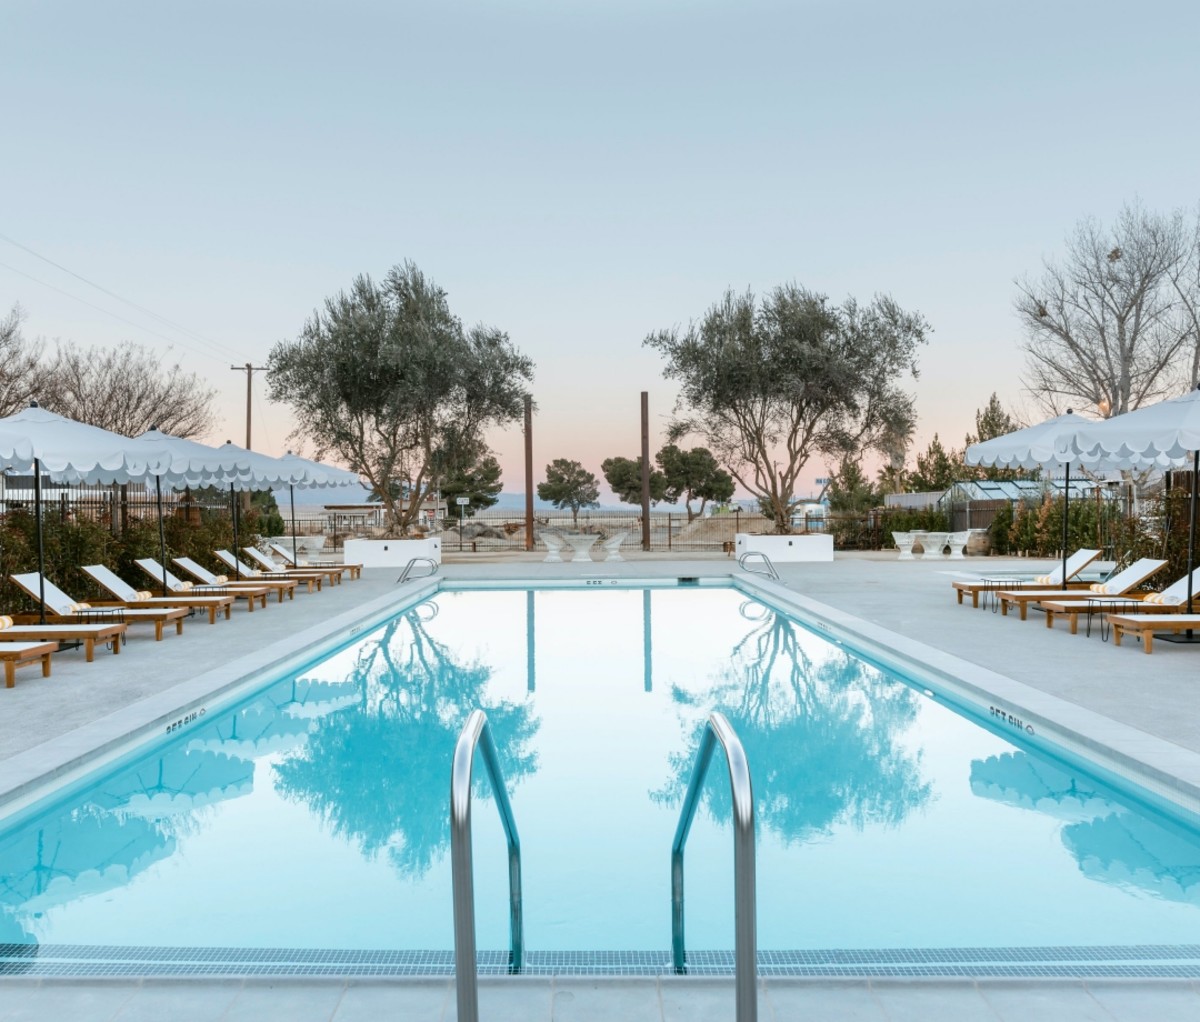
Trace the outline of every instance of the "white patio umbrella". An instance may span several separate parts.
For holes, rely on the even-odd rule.
[[[42,517],[42,476],[44,472],[56,481],[66,483],[120,484],[146,481],[150,476],[166,471],[170,459],[160,445],[135,443],[131,438],[59,415],[33,404],[13,415],[0,419],[0,436],[24,438],[28,445],[18,444],[11,450],[14,455],[29,453],[32,457],[39,578],[45,574]],[[40,620],[45,621],[44,599],[39,610]],[[6,453],[4,444],[0,441],[0,454]]]
[[[1064,472],[1064,500],[1062,534],[1062,588],[1067,589],[1068,521],[1071,464],[1081,462],[1080,455],[1069,450],[1065,439],[1093,421],[1069,411],[1036,425],[966,447],[964,459],[967,464],[991,467],[1052,470],[1061,468]],[[1097,467],[1099,459],[1094,459],[1088,467]]]
[[[290,487],[301,480],[301,472],[297,466],[287,464],[283,459],[246,449],[227,441],[220,449],[224,454],[243,458],[248,466],[247,477],[231,485],[231,511],[233,523],[235,555],[238,547],[238,517],[236,505],[233,499],[233,491],[235,487],[240,490],[271,490],[286,485]],[[235,575],[240,574],[240,569],[235,566]]]
[[[211,446],[186,438],[175,437],[153,428],[133,439],[140,443],[167,450],[171,456],[169,467],[155,480],[159,519],[161,562],[165,574],[167,562],[160,487],[164,483],[173,488],[208,486],[229,487],[232,495],[234,490],[267,489],[279,484],[275,481],[289,477],[288,471],[279,465],[279,460],[227,443],[220,446]],[[238,522],[235,503],[231,509],[236,547]],[[168,586],[163,578],[163,591],[166,596]]]
[[[299,481],[289,485],[289,493],[292,533],[293,563],[299,564],[297,547],[294,493],[295,489],[329,488],[360,485],[360,479],[357,473],[320,462],[304,458],[289,451],[280,460],[300,474]]]
[[[1197,476],[1200,471],[1200,388],[1179,397],[1162,401],[1098,422],[1088,423],[1064,435],[1058,443],[1060,456],[1080,457],[1085,463],[1103,460],[1112,467],[1124,469],[1166,468],[1190,465],[1192,476],[1189,519],[1187,612],[1192,614],[1191,574],[1195,567],[1195,543],[1197,508]],[[1182,641],[1192,641],[1190,632]]]

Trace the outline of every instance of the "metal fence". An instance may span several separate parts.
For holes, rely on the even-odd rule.
[[[650,551],[733,552],[737,533],[763,534],[774,532],[774,522],[761,514],[738,509],[694,517],[678,511],[652,511],[650,518]],[[135,522],[154,520],[158,514],[154,491],[132,486],[46,487],[43,498],[47,512],[103,523],[117,536]],[[524,511],[489,509],[464,518],[446,517],[430,530],[442,534],[443,550],[481,553],[526,550]],[[891,533],[896,516],[912,513],[902,508],[883,508],[856,515],[809,514],[796,516],[792,522],[793,533],[827,533],[833,535],[835,548],[843,550],[875,550],[893,547]],[[378,511],[304,507],[293,510],[285,503],[278,509],[283,520],[282,534],[322,538],[325,549],[339,550],[347,538],[380,536],[383,518]],[[535,549],[546,550],[536,535],[544,529],[595,534],[600,541],[625,532],[624,549],[639,549],[642,541],[641,511],[633,510],[581,510],[576,517],[568,511],[535,512]],[[164,514],[197,523],[204,514],[230,515],[230,501],[215,494],[198,495],[171,491],[163,494]],[[1011,505],[1006,499],[961,504],[946,509],[950,531],[988,528],[999,511]],[[0,513],[20,508],[33,509],[32,487],[15,487],[10,479],[0,487]]]

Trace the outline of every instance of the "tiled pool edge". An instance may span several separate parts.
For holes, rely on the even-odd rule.
[[[49,783],[67,783],[75,773],[92,771],[108,757],[124,754],[130,746],[159,734],[168,724],[213,701],[223,699],[253,679],[281,672],[343,644],[351,636],[378,625],[409,605],[419,602],[437,592],[439,576],[394,591],[334,616],[289,639],[281,640],[116,710],[81,727],[5,759],[0,792],[0,819],[20,810],[27,802],[35,800]]]
[[[769,581],[732,576],[733,584],[740,590],[811,623],[831,640],[851,643],[879,663],[915,680],[928,681],[934,688],[984,717],[1061,748],[1065,752],[1093,761],[1187,812],[1200,815],[1200,755],[1059,697],[1041,691],[1014,678],[973,663]]]
[[[260,977],[425,979],[455,976],[453,951],[196,948],[47,945],[0,945],[0,979],[129,979],[133,978],[227,980]],[[1200,979],[1200,945],[1132,945],[1087,947],[810,949],[759,951],[755,973],[761,978],[1021,978],[1077,979],[1086,978]],[[479,977],[528,979],[562,977],[686,979],[732,977],[736,971],[733,951],[689,951],[685,975],[676,974],[670,951],[528,952],[520,975],[510,973],[507,951],[480,951],[476,958]]]

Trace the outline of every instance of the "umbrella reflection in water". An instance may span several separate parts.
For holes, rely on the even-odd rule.
[[[249,794],[253,788],[254,763],[250,760],[203,750],[193,750],[177,747],[165,754],[140,763],[107,781],[94,800],[97,805],[149,817],[156,817],[186,812],[199,807]]]
[[[1100,785],[1046,760],[1034,758],[1024,752],[1011,752],[971,762],[970,786],[973,793],[979,797],[1038,812],[1069,822],[1094,819],[1118,811],[1120,807],[1110,799],[1109,792]]]
[[[269,754],[294,750],[306,742],[312,727],[311,720],[295,717],[279,712],[273,706],[257,703],[207,726],[187,743],[188,750],[207,750],[234,757],[249,759]]]
[[[1200,904],[1200,839],[1193,833],[1165,821],[1160,822],[1147,816],[1125,812],[1067,826],[1062,833],[1063,842],[1075,857],[1083,873],[1090,878],[1124,887],[1131,887],[1170,901]]]
[[[135,816],[124,817],[99,811],[77,810],[54,819],[20,828],[0,843],[0,902],[26,913],[37,913],[88,896],[118,888],[152,864],[171,855],[176,841],[149,821]]]
[[[336,681],[313,679],[293,678],[284,680],[274,685],[265,692],[263,697],[274,705],[278,711],[291,717],[319,718],[360,702],[361,695],[359,685],[353,680]]]
[[[1132,811],[1104,786],[1055,763],[1018,751],[971,762],[971,792],[983,798],[1034,811],[1067,822],[1060,833],[1063,844],[1075,859],[1082,873],[1092,880],[1145,892],[1168,900],[1200,904],[1200,836],[1179,824],[1145,813]]]

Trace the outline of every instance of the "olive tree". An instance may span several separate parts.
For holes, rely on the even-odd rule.
[[[921,314],[904,311],[890,296],[878,296],[865,306],[850,298],[837,307],[824,296],[791,283],[774,289],[760,301],[751,291],[737,296],[731,290],[686,330],[670,329],[648,335],[644,342],[666,358],[665,376],[681,385],[670,439],[692,434],[702,437],[728,471],[773,516],[777,532],[788,532],[799,475],[813,455],[823,454],[838,462],[848,455],[870,450],[890,450],[913,432],[915,417],[912,398],[901,389],[903,379],[916,377],[916,351],[928,328]]]
[[[358,471],[382,498],[388,534],[405,534],[417,520],[423,503],[440,488],[443,480],[475,464],[489,452],[484,438],[485,429],[517,420],[522,413],[527,384],[532,379],[534,363],[518,351],[503,331],[483,324],[467,328],[450,311],[446,293],[411,263],[394,266],[380,283],[363,274],[311,316],[296,340],[277,343],[269,354],[267,378],[270,398],[290,405],[300,424],[296,433],[310,441],[319,457],[332,453]]]

